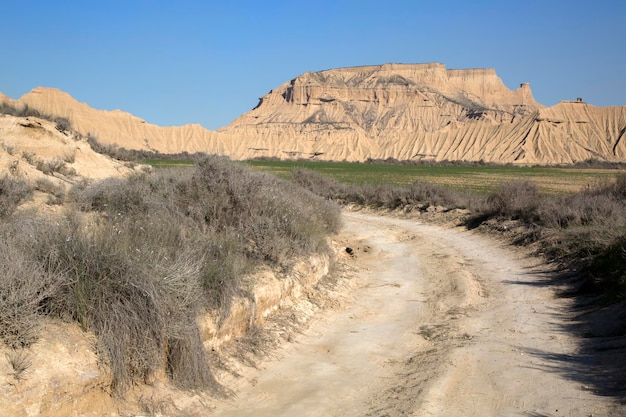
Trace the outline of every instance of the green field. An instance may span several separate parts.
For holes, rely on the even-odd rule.
[[[543,192],[549,194],[572,193],[602,181],[610,180],[625,170],[586,168],[540,167],[501,165],[420,165],[382,163],[359,163],[318,161],[254,160],[243,162],[253,169],[271,173],[282,178],[289,178],[292,170],[299,168],[316,171],[334,178],[343,183],[378,185],[407,186],[418,180],[443,185],[453,189],[481,193],[489,193],[501,183],[519,180],[528,180],[536,183]],[[186,159],[161,159],[155,158],[140,161],[156,168],[187,167],[195,165],[194,161]]]
[[[190,167],[195,166],[195,162],[191,160],[187,159],[166,159],[153,158],[149,159],[144,159],[139,162],[143,164],[149,165],[156,168],[182,167]]]
[[[254,169],[268,172],[287,179],[294,168],[302,168],[319,172],[346,183],[377,185],[383,184],[400,186],[409,185],[417,180],[440,184],[456,189],[484,193],[490,192],[501,183],[519,180],[529,180],[537,183],[541,190],[549,194],[554,194],[574,192],[602,181],[614,178],[616,174],[623,171],[604,169],[536,167],[483,165],[412,165],[373,163],[358,163],[311,161],[251,161],[245,162]]]

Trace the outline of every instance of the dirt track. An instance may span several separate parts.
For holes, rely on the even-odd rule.
[[[567,300],[555,298],[551,287],[542,285],[546,276],[537,260],[524,257],[486,237],[458,229],[448,229],[407,220],[357,213],[345,213],[345,227],[339,241],[355,249],[355,256],[346,259],[355,269],[350,299],[342,309],[324,311],[291,343],[285,343],[273,357],[242,374],[235,397],[217,404],[214,415],[223,416],[602,416],[622,414],[607,398],[595,395],[590,387],[568,378],[560,365],[563,359],[576,355],[578,340],[564,329],[568,319],[565,314]]]

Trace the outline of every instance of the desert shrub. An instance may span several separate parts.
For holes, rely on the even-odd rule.
[[[234,230],[239,234],[242,245],[248,248],[248,255],[261,260],[267,260],[280,263],[288,257],[310,253],[323,248],[326,234],[337,231],[340,224],[338,207],[289,182],[277,179],[271,175],[252,171],[224,159],[214,157],[205,159],[199,163],[188,186],[178,188],[178,201],[195,201],[195,205],[188,204],[184,207],[195,220],[217,231]]]
[[[104,219],[95,223],[85,224],[78,217],[68,216],[36,231],[33,255],[38,265],[42,265],[48,274],[63,277],[63,285],[55,295],[46,300],[46,308],[51,312],[75,321],[94,332],[98,339],[101,352],[111,366],[114,392],[121,393],[134,382],[144,382],[150,379],[157,370],[176,367],[177,359],[168,357],[168,347],[172,344],[179,347],[173,351],[179,356],[192,357],[199,361],[204,358],[204,348],[201,342],[178,342],[197,332],[195,319],[201,304],[201,291],[199,276],[203,262],[202,253],[183,239],[184,234],[178,223],[150,217]],[[206,368],[206,375],[187,375],[175,369],[172,376],[185,378],[182,384],[200,387],[211,378]]]
[[[520,219],[528,222],[537,221],[537,210],[542,201],[542,196],[539,191],[537,185],[529,181],[514,181],[516,182],[504,183],[498,186],[495,191],[488,196],[487,203],[491,212],[514,219]]]
[[[58,131],[62,133],[66,133],[72,130],[72,127],[70,122],[67,118],[61,117],[55,117],[51,120],[56,123],[56,126],[55,126]]]
[[[394,209],[410,205],[418,205],[424,209],[431,205],[444,206],[451,208],[463,207],[466,203],[460,196],[442,186],[419,180],[414,181],[409,187],[401,187],[385,185],[371,185],[343,184],[330,177],[317,172],[304,169],[297,169],[291,172],[292,181],[322,197],[346,204],[366,205],[379,208]]]
[[[95,136],[89,133],[86,138],[87,141],[91,148],[94,152],[113,157],[115,159],[119,159],[114,157],[117,147],[116,145],[108,144],[104,144],[99,141]]]
[[[6,114],[18,117],[29,117],[29,116],[52,120],[52,117],[44,114],[38,110],[25,105],[20,108],[17,107],[5,102],[0,103],[0,114]]]
[[[36,169],[47,175],[53,174],[53,173],[62,171],[66,167],[66,162],[60,158],[55,158],[48,160],[40,159],[35,161],[35,165]]]
[[[36,156],[34,152],[31,152],[25,151],[23,152],[22,153],[22,158],[27,161],[30,165],[35,165],[37,161],[36,160]]]
[[[36,335],[36,328],[31,326],[40,314],[49,314],[77,322],[96,335],[101,356],[111,366],[113,391],[120,394],[134,383],[149,381],[158,370],[166,370],[174,382],[186,388],[205,388],[212,382],[196,319],[202,308],[227,306],[232,295],[241,290],[241,275],[262,264],[287,268],[291,257],[325,250],[325,236],[339,228],[339,210],[337,206],[292,183],[264,174],[250,172],[242,166],[220,158],[208,158],[192,169],[161,170],[150,174],[138,174],[122,179],[108,179],[91,184],[79,183],[67,194],[72,207],[65,215],[11,223],[12,233],[23,240],[4,239],[0,245],[0,266],[15,260],[1,281],[3,296],[0,306],[0,337],[13,346],[28,345]],[[55,192],[54,183],[42,180],[36,184],[40,189]]]
[[[514,219],[530,229],[533,239],[518,238],[518,243],[537,242],[539,250],[550,260],[557,262],[566,270],[575,271],[584,282],[583,289],[604,294],[606,298],[614,301],[626,299],[626,263],[624,259],[624,252],[626,229],[626,175],[618,174],[614,180],[600,183],[574,194],[554,196],[541,195],[533,184],[522,182],[503,184],[485,200],[485,204],[473,213],[467,224],[475,226],[490,218],[496,221]]]
[[[73,163],[75,162],[76,154],[76,149],[74,148],[66,148],[61,158],[64,162],[69,163]]]
[[[0,114],[6,114],[18,117],[35,117],[53,122],[56,124],[56,129],[63,133],[71,132],[72,128],[71,122],[67,118],[50,115],[42,112],[37,109],[32,108],[27,105],[23,105],[22,107],[17,107],[3,101],[0,105]]]
[[[622,200],[626,199],[626,173],[621,173],[616,176],[615,183],[613,190],[613,192],[617,198],[622,199]]]
[[[25,200],[32,196],[32,188],[26,181],[8,176],[9,175],[4,175],[0,180],[0,219],[4,219],[13,214],[19,205]]]
[[[600,250],[584,268],[583,273],[586,278],[585,289],[593,292],[607,294],[607,302],[613,302],[626,300],[626,234],[623,234],[608,245]]]
[[[338,199],[346,193],[347,186],[330,177],[317,172],[301,168],[296,168],[291,171],[291,180],[302,187],[312,192],[317,195],[330,199]]]
[[[65,187],[61,185],[54,182],[47,178],[40,178],[35,181],[35,189],[42,192],[46,193],[50,195],[49,204],[62,204],[64,200],[65,196]]]
[[[15,349],[28,346],[37,340],[42,315],[46,313],[45,302],[56,293],[62,283],[60,277],[45,270],[41,264],[34,262],[29,253],[36,237],[32,232],[42,224],[33,224],[32,220],[18,218],[15,222],[0,225],[0,268],[2,272],[0,276],[0,337],[10,348]]]
[[[440,185],[418,180],[414,181],[409,190],[409,200],[414,203],[423,203],[431,205],[444,206],[450,208],[457,208],[464,207],[465,203],[460,193],[456,193]]]
[[[96,152],[118,160],[133,163],[139,162],[150,159],[157,160],[175,160],[177,159],[197,161],[207,158],[207,154],[200,152],[191,154],[186,151],[174,154],[164,154],[154,150],[147,150],[129,149],[113,144],[105,144],[99,141],[97,137],[89,133],[86,139],[92,149]]]
[[[47,175],[51,175],[57,172],[63,175],[68,176],[72,176],[76,175],[76,170],[72,167],[68,167],[66,159],[70,159],[70,155],[64,155],[63,158],[56,157],[48,160],[42,159],[37,159],[33,158],[28,162],[34,165],[36,169]]]
[[[150,194],[150,186],[145,174],[134,174],[126,178],[108,178],[87,187],[81,186],[75,188],[71,191],[71,195],[78,208],[83,211],[93,211],[106,212],[114,214],[122,213],[126,214],[133,213],[144,213],[147,209],[148,199],[152,197]]]
[[[15,153],[15,147],[12,145],[7,145],[7,144],[3,142],[2,144],[2,148],[10,155],[13,156]]]
[[[326,234],[338,231],[340,219],[338,207],[291,183],[263,173],[253,172],[242,166],[220,158],[215,157],[203,160],[194,169],[172,170],[160,170],[152,174],[137,174],[125,179],[108,179],[87,187],[79,187],[71,191],[73,200],[81,210],[106,212],[109,216],[145,215],[153,212],[168,217],[177,217],[190,224],[189,228],[201,232],[207,242],[207,264],[203,267],[206,287],[219,299],[223,299],[224,294],[214,293],[215,288],[221,289],[237,286],[227,283],[260,261],[281,265],[293,256],[304,255],[324,249]]]

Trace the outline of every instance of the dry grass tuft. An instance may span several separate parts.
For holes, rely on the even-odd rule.
[[[208,308],[226,308],[232,295],[241,292],[241,275],[263,264],[286,269],[293,257],[326,250],[325,237],[339,228],[338,207],[291,183],[263,174],[254,173],[224,159],[207,158],[192,170],[164,170],[150,174],[136,174],[124,179],[109,179],[92,184],[79,183],[68,194],[67,199],[72,205],[63,216],[47,217],[22,216],[0,225],[0,266],[5,272],[0,279],[0,337],[9,345],[17,348],[31,344],[36,339],[41,315],[50,315],[78,322],[85,329],[96,333],[101,358],[111,367],[114,392],[121,395],[133,384],[149,382],[157,372],[165,370],[173,382],[187,389],[209,388],[213,381],[196,320],[198,314]],[[54,186],[44,181],[37,187],[54,192]],[[7,187],[19,188],[9,178]]]

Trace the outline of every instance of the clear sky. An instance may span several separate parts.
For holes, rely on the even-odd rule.
[[[482,0],[466,1],[377,0],[255,1],[228,0],[220,1],[62,1],[0,1],[0,92],[16,99],[37,86],[56,87],[97,109],[122,109],[159,126],[197,123],[214,130],[256,106],[259,97],[304,72],[341,67],[390,63],[442,62],[449,68],[493,68],[511,90],[523,82],[530,82],[535,98],[545,106],[578,96],[595,105],[626,105],[626,0],[550,0],[536,1]]]

